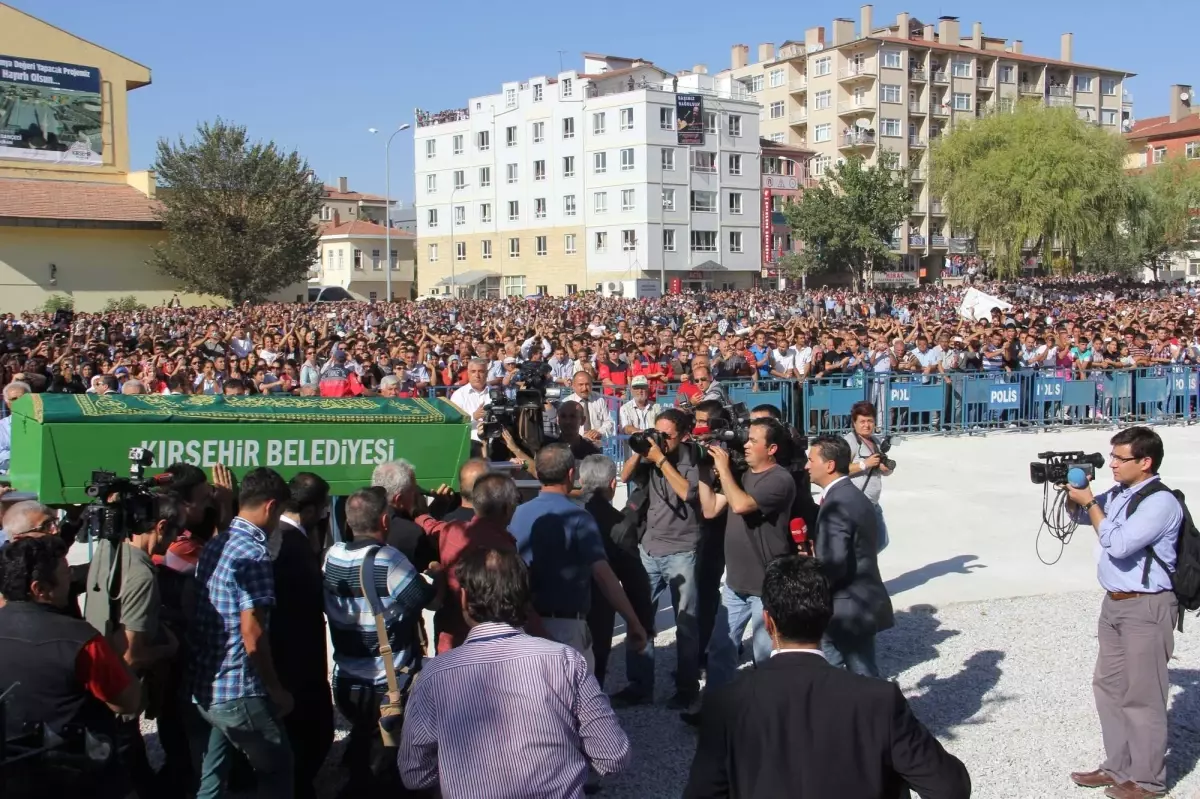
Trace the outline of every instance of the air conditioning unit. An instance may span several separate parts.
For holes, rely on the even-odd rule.
[[[611,281],[606,284],[606,293],[610,295],[615,295],[620,296],[623,292],[623,285],[618,282],[611,282]]]

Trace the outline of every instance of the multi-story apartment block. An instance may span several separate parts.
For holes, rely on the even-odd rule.
[[[689,288],[749,287],[759,280],[759,107],[739,83],[709,75],[702,66],[675,75],[641,59],[585,54],[584,69],[502,84],[500,93],[470,99],[465,109],[417,114],[415,144],[419,293],[475,296],[562,295],[634,278],[679,279]],[[704,102],[704,144],[681,147],[676,122],[676,94],[701,94]]]
[[[339,177],[337,186],[323,185],[323,200],[317,221],[327,223],[332,222],[336,213],[342,221],[363,221],[381,225],[385,224],[387,202],[384,197],[350,190],[347,177]],[[396,200],[391,200],[392,207],[396,207]]]
[[[874,164],[885,150],[897,154],[897,166],[911,178],[913,206],[910,218],[895,232],[895,248],[903,257],[903,268],[912,272],[930,266],[929,274],[938,274],[951,241],[943,202],[929,192],[929,142],[964,120],[1012,107],[1021,98],[1074,109],[1080,117],[1119,134],[1132,115],[1123,87],[1130,73],[1075,63],[1073,56],[1073,35],[1063,33],[1058,60],[1024,53],[1022,41],[985,36],[978,21],[966,35],[956,17],[941,17],[934,26],[901,12],[893,24],[875,25],[871,5],[861,7],[858,30],[851,19],[835,19],[828,35],[822,26],[807,30],[803,41],[787,42],[776,52],[773,45],[759,45],[757,63],[748,63],[749,47],[734,45],[730,70],[721,73],[742,84],[763,106],[762,135],[768,139],[814,151],[809,169],[817,177],[841,158],[857,153]]]

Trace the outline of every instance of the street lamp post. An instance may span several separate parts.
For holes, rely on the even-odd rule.
[[[391,229],[390,220],[390,146],[395,135],[410,128],[410,124],[403,122],[389,137],[385,146],[385,281],[385,294],[387,303],[391,303],[393,299],[392,286],[392,262],[390,244],[390,233]],[[373,134],[379,131],[370,127],[369,132]]]

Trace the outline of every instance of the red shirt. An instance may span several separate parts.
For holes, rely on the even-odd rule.
[[[626,386],[630,375],[630,368],[625,362],[621,361],[615,364],[608,359],[599,364],[597,371],[597,376],[600,381],[609,380],[618,388],[605,386],[603,390],[605,395],[613,396],[619,393],[617,389]]]
[[[703,393],[697,385],[689,381],[685,381],[680,384],[676,398],[675,405],[681,405],[685,397],[689,404],[694,404],[695,400]]]
[[[631,376],[637,376],[642,375],[648,378],[650,397],[652,401],[657,394],[663,392],[665,383],[673,379],[674,374],[669,359],[662,355],[653,361],[641,355],[634,360],[631,369]]]
[[[88,692],[105,703],[113,703],[130,684],[131,678],[123,661],[101,635],[97,634],[82,647],[76,659],[76,677]]]

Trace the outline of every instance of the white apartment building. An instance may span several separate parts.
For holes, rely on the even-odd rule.
[[[482,296],[564,295],[627,279],[679,279],[688,288],[751,287],[759,277],[759,107],[739,83],[711,76],[701,67],[674,75],[644,60],[585,53],[583,69],[502,84],[500,93],[470,99],[465,108],[428,114],[418,111],[415,144],[419,293]],[[675,119],[676,93],[703,95],[706,128],[703,146],[679,146]]]

